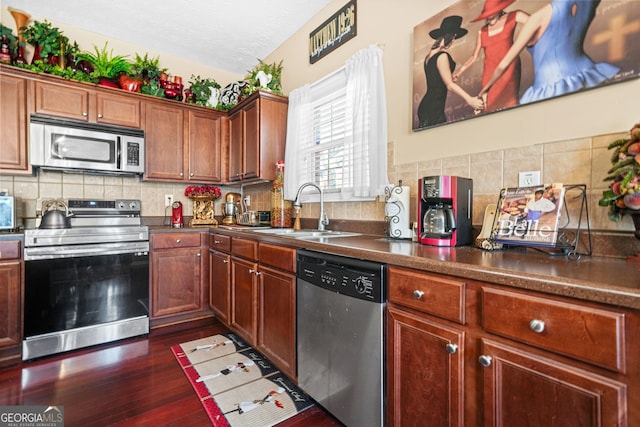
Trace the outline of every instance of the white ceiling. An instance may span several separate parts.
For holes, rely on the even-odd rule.
[[[9,6],[27,13],[34,17],[54,21],[64,30],[64,24],[104,35],[111,39],[117,39],[160,52],[164,52],[222,70],[243,75],[253,68],[259,61],[270,54],[331,1],[329,0],[199,0],[179,1],[157,0],[66,0],[62,1],[42,0],[4,0],[3,8]],[[88,50],[92,47],[81,47]]]

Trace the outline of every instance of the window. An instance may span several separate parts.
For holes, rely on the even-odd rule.
[[[380,50],[376,45],[355,54],[344,67],[312,85],[306,85],[291,92],[289,99],[289,110],[285,164],[285,198],[294,200],[299,185],[311,181],[322,188],[327,201],[373,200],[377,194],[383,194],[387,182],[387,146],[386,105]],[[305,200],[318,200],[315,194],[310,198],[305,196]]]

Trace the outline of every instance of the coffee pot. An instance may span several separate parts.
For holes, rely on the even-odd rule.
[[[450,238],[456,227],[455,215],[452,207],[439,203],[439,204],[429,207],[426,212],[423,219],[423,233],[432,237],[445,238]]]

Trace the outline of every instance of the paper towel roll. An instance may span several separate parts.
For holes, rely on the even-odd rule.
[[[412,234],[409,211],[410,209],[410,186],[395,186],[388,194],[385,210],[389,224],[389,236],[393,238],[411,238]]]

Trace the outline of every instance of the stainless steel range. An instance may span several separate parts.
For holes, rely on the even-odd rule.
[[[139,200],[69,200],[66,226],[25,230],[25,283],[23,361],[29,359],[149,333],[149,229],[141,223],[141,204]]]

